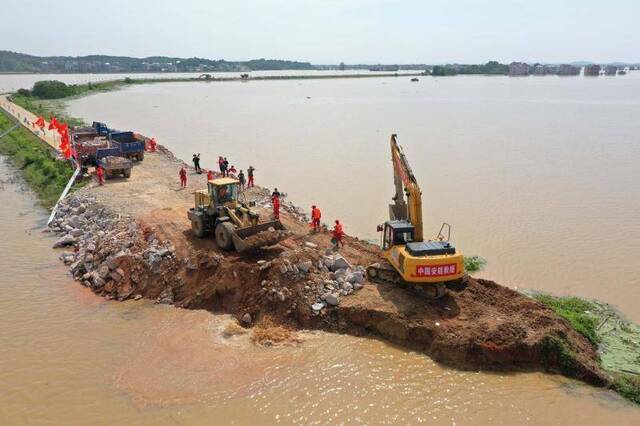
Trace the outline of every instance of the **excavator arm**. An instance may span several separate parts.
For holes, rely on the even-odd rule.
[[[393,198],[394,203],[390,205],[390,220],[407,220],[414,226],[415,230],[414,240],[419,242],[424,240],[423,230],[421,190],[404,153],[401,146],[397,142],[397,134],[392,134],[390,142],[394,174],[395,194]]]

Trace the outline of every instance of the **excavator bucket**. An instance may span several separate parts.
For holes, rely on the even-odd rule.
[[[274,245],[287,238],[292,234],[290,233],[278,219],[274,221],[266,222],[253,226],[235,229],[235,232],[232,236],[235,250],[239,253],[255,250],[262,247]]]

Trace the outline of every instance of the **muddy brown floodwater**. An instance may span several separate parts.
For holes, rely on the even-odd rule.
[[[606,424],[638,424],[640,410],[616,395],[563,378],[539,373],[496,374],[459,371],[439,366],[425,356],[374,340],[316,332],[301,333],[300,345],[266,349],[252,344],[246,334],[226,339],[221,331],[235,319],[202,311],[181,310],[144,301],[110,302],[98,297],[69,278],[51,247],[53,237],[42,232],[47,213],[38,207],[33,196],[10,179],[15,173],[0,163],[0,291],[0,313],[0,418],[3,424],[100,424],[105,423],[166,424],[259,423],[303,424],[350,423],[509,424]]]

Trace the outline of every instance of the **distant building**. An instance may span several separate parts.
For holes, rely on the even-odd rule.
[[[584,67],[584,76],[599,76],[601,69],[600,65],[592,64],[594,65],[589,65]]]
[[[509,66],[509,75],[512,76],[525,76],[529,75],[530,71],[530,68],[528,64],[520,62],[512,62]]]
[[[565,76],[576,76],[580,74],[580,68],[569,64],[563,64],[559,66],[558,71],[558,75]]]
[[[553,75],[558,73],[558,68],[554,66],[549,65],[535,64],[534,66],[530,68],[531,73],[534,75],[540,76],[549,75]]]
[[[609,76],[615,76],[617,73],[618,69],[617,67],[612,65],[609,65],[604,68],[604,70],[606,75]]]

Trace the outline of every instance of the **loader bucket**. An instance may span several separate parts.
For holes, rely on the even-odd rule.
[[[279,220],[259,224],[255,226],[251,226],[242,228],[237,228],[234,235],[232,237],[236,251],[240,253],[257,249],[261,247],[274,245],[290,236],[291,232],[287,230]]]

